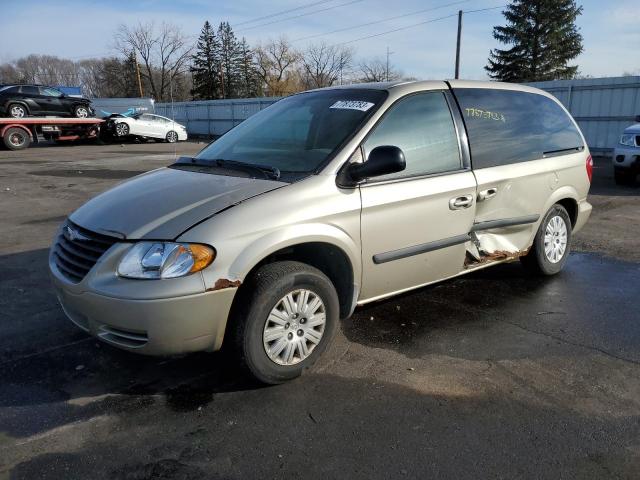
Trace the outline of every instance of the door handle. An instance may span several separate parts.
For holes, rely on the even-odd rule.
[[[473,203],[473,195],[465,195],[463,196],[455,197],[449,200],[449,208],[452,210],[457,210],[469,208]]]
[[[489,188],[479,192],[478,195],[478,201],[481,201],[489,199],[495,196],[496,195],[498,190],[497,187],[491,187]]]

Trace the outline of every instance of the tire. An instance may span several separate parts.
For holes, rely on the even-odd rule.
[[[522,263],[530,272],[539,275],[554,275],[560,272],[564,266],[569,255],[571,243],[572,225],[570,218],[565,208],[559,204],[555,204],[547,213],[544,217],[537,232],[532,246],[528,254],[520,259]],[[545,242],[552,242],[548,243],[545,247]],[[564,248],[561,247],[564,242]]]
[[[116,136],[120,137],[124,137],[129,135],[129,125],[123,122],[116,123],[115,130]]]
[[[23,118],[28,116],[28,111],[26,107],[21,104],[17,104],[13,103],[15,104],[10,104],[7,109],[7,111],[10,117],[15,118]]]
[[[73,110],[74,117],[79,118],[88,118],[90,115],[90,110],[88,106],[84,105],[76,105]]]
[[[21,150],[26,148],[30,145],[31,141],[31,137],[26,131],[21,128],[10,128],[5,131],[3,136],[3,140],[6,147],[11,150]]]
[[[629,169],[616,168],[614,171],[614,180],[617,185],[626,186],[635,186],[636,184],[637,170]]]
[[[339,318],[339,303],[337,293],[329,278],[316,268],[299,262],[283,261],[261,266],[242,288],[230,319],[231,334],[230,345],[243,367],[258,381],[268,384],[278,384],[294,379],[311,367],[326,349],[335,333]],[[309,319],[299,313],[287,315],[287,309],[296,313],[298,304],[314,307],[319,299],[321,303]],[[285,304],[287,296],[293,301],[288,308]],[[322,315],[323,310],[325,323],[321,325]]]
[[[178,134],[174,131],[169,131],[166,136],[165,139],[168,143],[176,143],[178,140]]]

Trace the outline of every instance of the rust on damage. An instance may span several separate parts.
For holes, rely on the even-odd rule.
[[[530,249],[526,249],[513,252],[509,251],[499,250],[489,253],[485,252],[481,252],[481,256],[480,260],[475,259],[474,257],[468,254],[466,255],[464,265],[467,268],[491,262],[500,261],[515,260],[528,254]]]
[[[207,289],[207,291],[214,291],[229,288],[238,288],[241,284],[241,280],[231,280],[222,278],[217,280],[212,288]]]

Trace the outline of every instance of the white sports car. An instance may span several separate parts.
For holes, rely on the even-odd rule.
[[[188,136],[184,126],[168,118],[157,115],[144,113],[135,115],[130,117],[120,116],[110,119],[110,126],[117,137],[135,136],[165,140],[170,143],[187,140]]]

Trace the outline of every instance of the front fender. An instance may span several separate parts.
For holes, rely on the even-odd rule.
[[[356,241],[343,230],[333,225],[313,223],[288,226],[268,233],[252,240],[246,247],[242,248],[224,270],[214,268],[209,271],[204,270],[206,288],[212,288],[222,278],[237,281],[244,282],[250,271],[261,261],[270,255],[284,248],[307,243],[317,242],[330,244],[342,250],[346,255],[352,265],[354,282],[359,283],[361,276],[361,268],[360,249]]]

